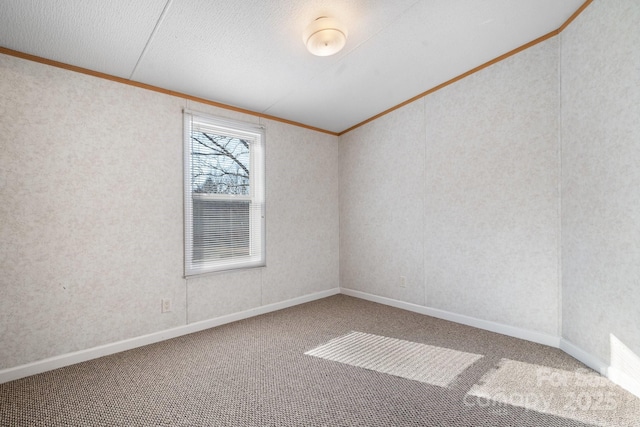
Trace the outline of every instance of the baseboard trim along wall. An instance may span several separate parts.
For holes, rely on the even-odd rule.
[[[193,323],[125,340],[53,357],[6,369],[0,370],[0,383],[3,383],[78,363],[128,350],[218,326],[256,316],[272,312],[335,295],[340,293],[340,288],[335,288],[283,301],[254,308],[244,311]]]
[[[627,374],[612,366],[608,366],[606,363],[581,349],[569,341],[563,338],[560,344],[560,349],[571,356],[608,378],[613,382],[640,398],[640,384],[633,378]]]
[[[588,366],[602,375],[607,377],[608,369],[607,364],[598,358],[586,352],[569,341],[563,338],[562,338],[560,342],[559,348],[566,353]]]
[[[601,360],[585,351],[563,338],[502,324],[446,311],[388,298],[346,288],[341,288],[341,293],[350,296],[426,315],[482,329],[560,349],[566,353],[636,396],[640,397],[640,385],[633,378],[617,369],[609,366]]]
[[[354,290],[341,288],[341,293],[351,296],[386,305],[426,315],[437,318],[486,330],[504,335],[522,339],[553,347],[558,348],[560,344],[560,338],[547,334],[520,328],[496,322],[484,320],[443,310],[428,307]]]
[[[625,389],[636,396],[640,398],[640,383],[627,374],[613,367],[608,367],[606,376],[613,382],[618,385]]]
[[[143,346],[237,321],[287,308],[339,294],[350,296],[446,320],[553,347],[558,348],[640,398],[640,384],[623,372],[612,367],[563,338],[459,314],[345,288],[335,288],[276,303],[266,305],[239,312],[189,324],[170,329],[54,357],[6,369],[0,371],[0,383],[3,383],[82,362]]]

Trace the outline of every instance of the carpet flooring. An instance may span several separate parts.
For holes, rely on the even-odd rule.
[[[640,426],[640,400],[557,349],[341,295],[328,298],[37,375],[0,385],[0,426],[435,426],[512,426],[607,427]]]

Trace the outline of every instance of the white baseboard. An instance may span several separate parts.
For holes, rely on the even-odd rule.
[[[604,376],[608,376],[608,368],[607,364],[598,358],[588,353],[579,347],[575,345],[566,339],[562,338],[560,342],[560,349],[574,358],[588,366],[590,368]]]
[[[610,380],[628,391],[636,396],[640,398],[640,384],[638,381],[627,374],[613,367],[609,367],[607,371],[607,376]]]
[[[640,398],[640,384],[628,375],[614,368],[565,339],[551,335],[437,309],[418,305],[345,288],[335,288],[327,290],[215,318],[192,323],[174,328],[75,352],[65,354],[6,369],[0,370],[0,384],[66,366],[124,351],[241,320],[298,305],[342,293],[346,295],[422,314],[546,345],[560,349],[597,372],[606,377]]]
[[[10,381],[78,363],[120,352],[147,345],[188,334],[244,319],[275,311],[335,295],[340,293],[340,288],[335,288],[283,301],[254,308],[244,311],[188,324],[170,329],[120,341],[75,352],[65,354],[2,370],[0,370],[0,384]]]
[[[586,352],[569,341],[563,338],[561,341],[560,348],[563,351],[609,379],[616,384],[620,386],[636,396],[640,397],[640,385],[637,380],[616,368],[608,365],[604,362],[590,354]]]
[[[627,374],[606,364],[606,363],[563,338],[507,325],[450,312],[418,305],[345,288],[341,288],[341,293],[350,296],[426,315],[510,336],[558,348],[587,366],[633,394],[640,397],[640,384]]]
[[[351,296],[418,313],[490,331],[513,337],[522,339],[558,348],[560,344],[560,338],[552,335],[520,328],[496,322],[476,318],[447,311],[423,306],[354,290],[341,288],[341,293]]]

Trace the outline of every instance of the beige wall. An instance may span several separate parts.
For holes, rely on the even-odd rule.
[[[558,233],[558,40],[549,40],[400,109],[342,137],[340,142],[341,286],[347,288],[557,336],[559,332]],[[400,287],[400,276],[407,276],[407,288]]]
[[[424,202],[424,102],[420,100],[342,136],[340,143],[340,255],[341,287],[417,304],[424,304],[423,238],[424,218],[423,214]],[[406,276],[406,288],[400,288],[400,276]]]
[[[11,57],[0,55],[0,266],[0,369],[114,342],[338,287],[338,142],[336,137],[267,120],[267,268],[207,276],[187,281],[183,280],[182,149],[182,111],[183,107],[255,122],[259,119],[173,97]],[[160,299],[173,298],[173,313],[160,314]]]
[[[563,348],[608,370],[619,382],[640,391],[640,75],[640,4],[635,0],[595,1],[561,34],[401,108],[340,138],[341,287],[561,337]],[[407,276],[407,288],[400,288],[399,276]]]
[[[640,386],[640,53],[640,3],[635,0],[601,1],[595,0],[562,35],[562,230],[563,336],[569,341],[616,368],[620,368],[620,357],[624,355],[627,365],[626,374],[633,376]]]
[[[559,259],[558,244],[559,222],[558,195],[558,54],[558,40],[551,39],[477,73],[426,98],[426,133],[425,282],[428,306],[556,336],[559,332]]]
[[[595,1],[561,34],[338,138],[276,122],[264,121],[267,127],[267,268],[213,275],[185,281],[182,277],[182,107],[254,122],[261,119],[6,56],[0,56],[0,269],[0,369],[163,330],[337,287],[342,287],[563,338],[629,376],[640,369],[640,195],[640,143],[640,29],[640,5],[632,0]],[[167,296],[174,299],[174,312],[161,315],[159,301]]]

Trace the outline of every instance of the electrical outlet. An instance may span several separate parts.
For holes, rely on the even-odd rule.
[[[400,279],[399,286],[403,288],[406,288],[406,276],[400,276]]]
[[[172,302],[170,298],[165,298],[161,300],[161,312],[163,313],[167,313],[172,311]]]

